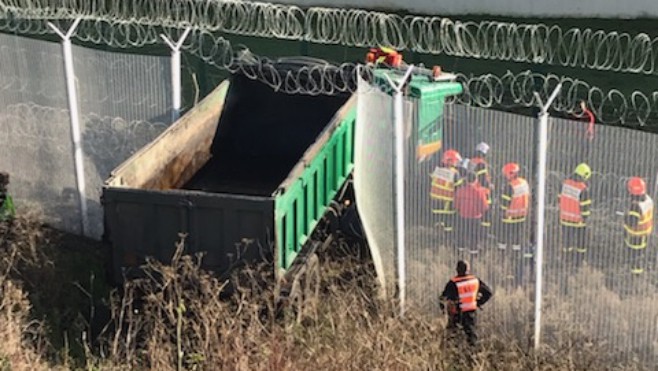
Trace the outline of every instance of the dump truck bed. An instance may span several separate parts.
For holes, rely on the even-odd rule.
[[[205,252],[203,267],[222,274],[246,262],[261,261],[274,261],[275,257],[285,255],[289,259],[277,260],[284,268],[289,265],[351,169],[351,156],[326,151],[352,151],[344,137],[352,135],[354,100],[346,96],[330,97],[295,96],[275,92],[267,86],[235,74],[230,83],[226,81],[161,135],[115,169],[103,188],[103,201],[106,227],[104,239],[112,245],[115,282],[122,282],[126,269],[139,266],[148,255],[166,262],[173,254],[180,233],[186,233],[185,249],[187,253]],[[315,189],[308,188],[305,179],[311,171],[320,172],[325,183]],[[313,202],[312,213],[299,213],[298,209],[307,208],[306,202]],[[324,168],[309,167],[318,160],[325,161]],[[349,114],[351,131],[342,125]],[[293,253],[275,253],[275,248],[288,249]],[[278,242],[278,236],[287,235],[284,244]],[[334,133],[341,133],[340,147]],[[307,192],[303,198],[299,188]]]

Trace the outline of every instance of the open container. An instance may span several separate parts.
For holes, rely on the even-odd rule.
[[[247,262],[272,261],[278,273],[290,267],[316,225],[352,170],[356,97],[347,95],[327,96],[291,95],[275,91],[268,86],[241,75],[233,75],[153,141],[141,149],[114,170],[104,184],[102,200],[105,219],[104,240],[110,244],[113,252],[113,279],[118,284],[149,256],[165,262],[171,260],[181,233],[186,233],[185,252],[191,254],[203,251],[202,267],[223,275],[234,267]]]

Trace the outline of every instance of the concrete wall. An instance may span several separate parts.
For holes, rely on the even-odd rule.
[[[381,0],[278,0],[278,2],[307,7],[312,6],[342,7],[376,9],[398,9],[417,14],[445,15],[458,14],[481,14],[528,17],[576,17],[617,18],[658,17],[658,0],[652,0],[518,0],[409,0],[403,1]]]

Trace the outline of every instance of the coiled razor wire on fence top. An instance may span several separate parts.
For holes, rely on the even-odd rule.
[[[455,99],[460,103],[489,108],[505,108],[538,107],[534,92],[538,92],[544,102],[560,82],[563,86],[560,94],[553,104],[552,109],[557,112],[576,116],[582,114],[579,107],[581,101],[585,101],[596,116],[598,122],[613,124],[636,124],[643,125],[658,121],[658,90],[648,94],[636,90],[628,96],[616,89],[605,90],[581,80],[553,74],[546,75],[529,71],[519,73],[507,72],[500,77],[492,74],[476,75],[456,74],[457,79],[464,87],[464,92]],[[202,32],[202,36],[189,38],[184,47],[211,65],[264,82],[276,90],[294,94],[336,94],[356,91],[357,75],[369,80],[372,75],[372,67],[348,63],[337,65],[310,58],[305,58],[272,60],[256,56],[243,46],[233,47],[228,40]]]
[[[41,34],[50,32],[44,22],[32,22],[38,20],[65,21],[80,17],[93,25],[85,30],[96,34],[81,35],[81,39],[101,40],[114,47],[132,47],[147,44],[153,39],[153,26],[182,29],[190,26],[205,31],[293,40],[302,40],[324,44],[337,44],[356,47],[390,46],[400,50],[482,59],[577,67],[589,69],[654,75],[658,75],[658,39],[643,33],[633,34],[573,27],[565,30],[558,26],[540,23],[530,24],[490,21],[461,21],[448,18],[425,16],[408,16],[364,10],[315,7],[304,9],[294,6],[261,2],[193,0],[141,0],[127,1],[105,0],[0,0],[0,13],[6,14],[0,22],[0,29],[6,31]]]
[[[551,74],[546,75],[529,71],[518,73],[508,71],[501,76],[490,74],[478,75],[456,74],[458,80],[464,87],[464,93],[455,98],[458,102],[480,107],[512,109],[522,107],[537,107],[534,92],[538,91],[544,102],[559,82],[564,85],[552,108],[556,112],[572,115],[580,115],[580,101],[585,101],[596,116],[598,122],[612,124],[635,124],[644,125],[658,122],[658,91],[646,93],[637,90],[627,96],[615,89],[605,90],[579,79]],[[361,73],[362,77],[368,79],[372,76],[372,67],[361,66],[358,71],[356,63],[331,64],[325,61],[308,58],[283,58],[272,60],[255,55],[243,46],[233,46],[230,42],[207,31],[196,30],[184,42],[183,49],[201,59],[211,66],[234,73],[239,73],[260,81],[279,91],[291,94],[330,95],[341,93],[352,93],[356,91],[357,74]],[[112,40],[110,34],[83,32],[76,32],[76,36],[81,40],[99,43]],[[140,40],[148,44],[160,42],[159,31],[154,27],[148,27],[148,32],[126,40]],[[9,78],[0,88],[16,89],[17,80],[12,83]],[[81,30],[98,23],[86,23]],[[175,35],[178,30],[170,30],[164,32]],[[98,39],[84,38],[94,34]],[[110,29],[103,26],[102,30]]]

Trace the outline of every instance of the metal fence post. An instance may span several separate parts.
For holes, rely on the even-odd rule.
[[[405,312],[406,286],[405,239],[405,208],[404,197],[404,166],[405,162],[404,149],[404,126],[403,103],[403,87],[413,71],[413,66],[411,64],[399,84],[395,84],[388,75],[385,75],[394,92],[393,122],[394,128],[394,151],[395,180],[394,184],[395,198],[395,222],[398,280],[398,284],[400,307],[400,316],[403,317]]]
[[[537,350],[541,343],[540,339],[541,333],[541,321],[543,278],[543,256],[545,221],[546,178],[547,162],[548,130],[548,110],[562,88],[561,82],[555,89],[544,105],[539,95],[535,91],[535,96],[541,108],[539,115],[539,145],[538,150],[539,154],[538,163],[537,206],[536,241],[536,270],[535,306],[534,327],[534,346]]]
[[[182,91],[181,86],[181,64],[180,49],[184,41],[191,30],[189,26],[183,33],[179,40],[175,43],[169,39],[166,35],[160,33],[160,36],[171,49],[171,69],[172,91],[172,123],[176,121],[180,116]]]
[[[78,18],[73,23],[65,35],[51,22],[47,23],[50,28],[61,37],[65,71],[67,91],[71,125],[71,134],[74,152],[74,160],[81,216],[81,233],[86,236],[88,229],[88,217],[86,195],[86,190],[83,154],[81,144],[81,135],[79,113],[77,91],[73,62],[71,37],[82,19]]]

